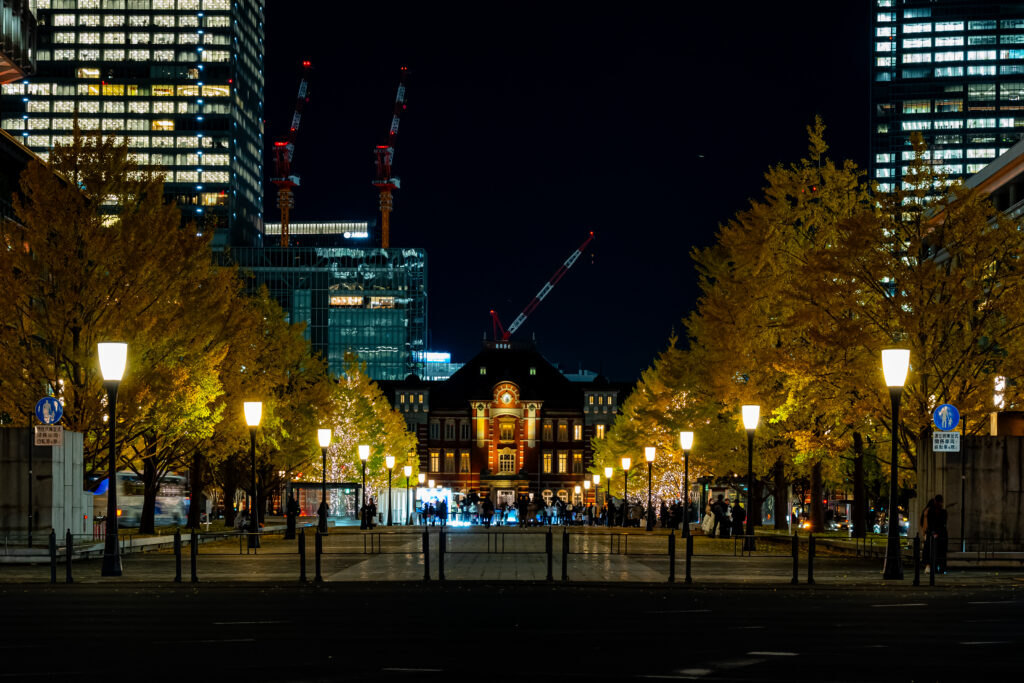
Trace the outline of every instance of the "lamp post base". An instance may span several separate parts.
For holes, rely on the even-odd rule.
[[[117,539],[116,537],[112,538],[108,536],[105,542],[104,554],[101,571],[101,576],[112,576],[117,577],[122,576],[122,568]]]
[[[251,549],[259,548],[261,547],[258,532],[250,532],[248,538],[248,543],[247,547]]]

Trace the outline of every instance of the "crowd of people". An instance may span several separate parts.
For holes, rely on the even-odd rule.
[[[705,534],[710,537],[727,538],[731,536],[743,535],[747,512],[738,500],[732,503],[720,493],[715,500],[706,506],[705,513],[701,526]]]

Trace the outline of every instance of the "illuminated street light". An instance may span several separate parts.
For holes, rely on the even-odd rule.
[[[319,512],[318,511],[319,518],[318,529],[320,533],[327,534],[327,519],[329,512],[329,508],[326,501],[326,458],[327,450],[330,445],[332,436],[332,430],[328,428],[322,428],[317,431],[318,440],[322,453],[322,497]]]
[[[392,473],[395,463],[395,457],[390,455],[385,457],[385,462],[388,473],[388,498],[387,505],[388,509],[387,526],[392,526]]]
[[[412,472],[412,466],[407,464],[403,467],[403,471],[406,478],[407,498],[408,507],[407,508],[407,525],[412,525],[412,510],[413,506],[412,501],[412,494],[410,486],[410,479]]]
[[[115,437],[117,392],[126,367],[127,353],[127,344],[120,342],[102,342],[97,345],[100,368],[103,379],[103,385],[107,392],[108,406],[108,426],[109,442],[108,465],[107,514],[103,561],[101,569],[101,576],[122,576],[122,569],[119,551],[118,535]]]
[[[631,464],[631,457],[621,457],[621,463],[624,474],[624,491],[623,526],[625,527],[627,524],[629,508],[628,501],[628,474]]]
[[[648,466],[648,495],[647,518],[647,531],[653,531],[655,523],[655,519],[652,506],[652,467],[656,454],[656,448],[649,446],[645,448],[645,456]]]
[[[248,548],[260,548],[260,542],[258,532],[258,503],[257,478],[255,452],[255,442],[256,428],[260,425],[262,414],[262,402],[256,401],[243,402],[243,409],[246,423],[249,429],[250,437],[250,454],[252,474],[252,491],[249,508],[250,520],[250,531],[248,541]]]
[[[883,349],[882,354],[883,374],[890,394],[892,413],[889,510],[887,515],[888,525],[886,558],[883,575],[884,580],[902,580],[903,576],[899,537],[899,523],[897,482],[898,478],[898,431],[900,402],[909,367],[910,351],[906,349]]]
[[[606,526],[612,526],[612,517],[610,503],[611,503],[610,486],[614,468],[609,466],[604,469],[605,473],[606,483]]]
[[[754,512],[751,508],[751,503],[753,487],[752,464],[752,455],[754,435],[759,422],[760,405],[742,405],[742,419],[747,434],[748,456],[747,490],[746,531],[747,537],[744,541],[744,550],[752,551],[756,549],[753,534],[753,518]]]
[[[690,431],[681,431],[679,435],[684,458],[684,487],[685,491],[684,504],[684,515],[683,536],[689,536],[689,517],[690,513],[689,500],[690,493],[689,480],[689,456],[694,440],[694,432]]]

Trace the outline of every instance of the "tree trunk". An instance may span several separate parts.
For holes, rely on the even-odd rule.
[[[200,528],[201,515],[205,508],[205,496],[203,492],[205,485],[205,459],[202,453],[197,451],[193,456],[189,475],[190,482],[191,498],[187,522],[187,528],[196,529]]]
[[[811,510],[810,519],[812,532],[821,532],[824,528],[823,486],[821,471],[821,464],[820,461],[814,464],[811,471]]]
[[[788,489],[784,474],[784,467],[781,457],[776,462],[773,469],[775,508],[774,530],[784,530],[788,529],[788,519],[790,514],[788,496]]]
[[[854,461],[853,484],[853,504],[852,515],[853,519],[847,522],[852,522],[853,538],[866,538],[867,515],[866,494],[864,482],[864,467],[863,444],[862,435],[858,432],[853,432]]]
[[[758,527],[762,525],[762,512],[764,497],[764,483],[755,478],[753,484],[753,489],[750,493],[750,497],[749,510],[747,510],[748,515],[751,515],[752,527]]]
[[[143,503],[139,523],[139,533],[155,534],[155,508],[156,498],[159,486],[156,467],[151,457],[146,457],[143,461]]]

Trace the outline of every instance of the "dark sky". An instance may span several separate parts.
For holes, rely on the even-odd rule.
[[[867,164],[870,36],[866,3],[719,3],[713,8],[683,2],[668,10],[643,3],[615,3],[614,10],[483,3],[457,10],[442,3],[301,3],[270,0],[267,10],[267,141],[282,134],[291,116],[303,58],[314,62],[311,95],[299,134],[293,168],[302,178],[292,220],[367,219],[378,211],[371,148],[385,141],[401,65],[409,66],[408,106],[397,143],[394,172],[403,180],[392,216],[392,245],[428,249],[430,346],[466,362],[491,330],[489,310],[494,307],[507,327],[591,229],[596,241],[512,339],[537,338],[542,354],[562,367],[601,370],[612,380],[632,381],[648,366],[697,299],[696,277],[689,251],[712,243],[716,227],[759,194],[768,165],[798,159],[806,149],[805,128],[817,113],[824,117],[833,156]],[[265,204],[268,220],[279,219],[271,186]]]

